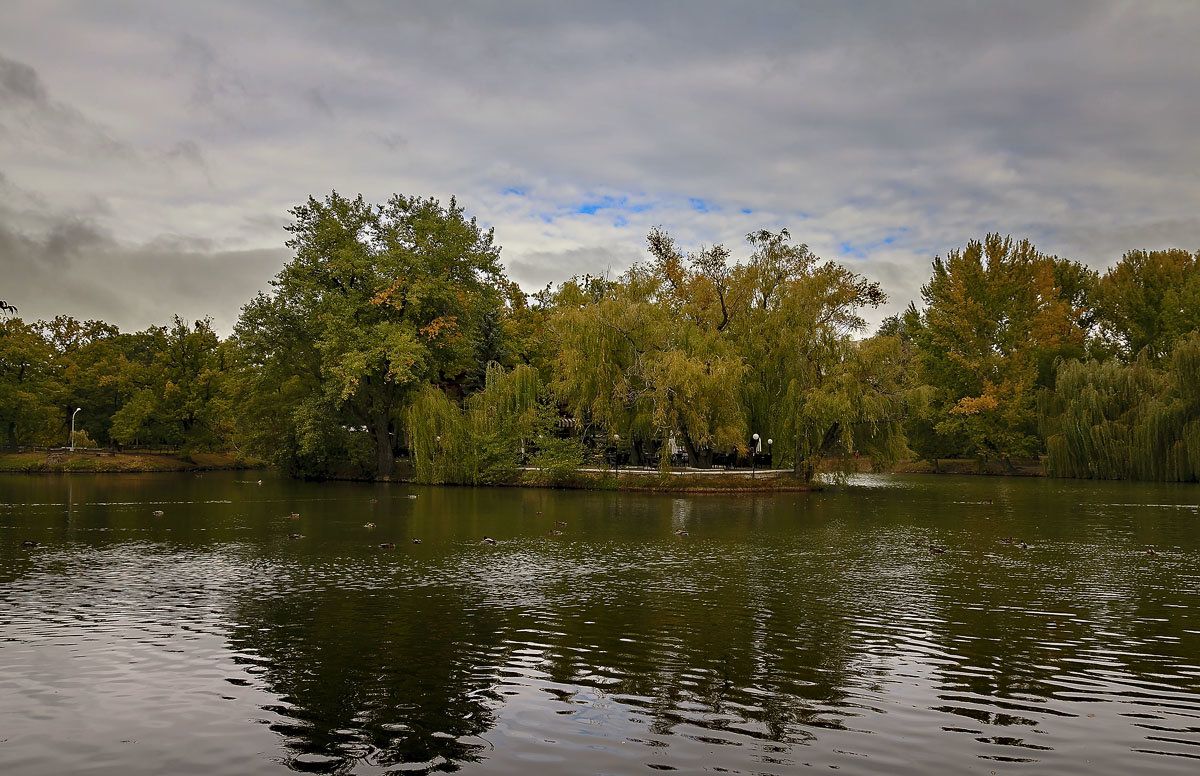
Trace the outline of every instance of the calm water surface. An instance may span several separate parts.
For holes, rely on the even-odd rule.
[[[850,773],[1196,774],[1200,762],[1200,488],[970,477],[868,477],[815,494],[711,497],[299,483],[257,474],[0,476],[0,772],[9,776],[58,773],[157,774],[339,773],[634,774],[666,769],[694,773],[786,774],[833,768]]]

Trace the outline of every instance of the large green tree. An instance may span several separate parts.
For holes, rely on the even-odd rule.
[[[10,446],[51,442],[63,416],[55,401],[58,385],[53,372],[53,347],[43,336],[38,326],[27,324],[19,318],[0,319],[0,418],[6,443]]]
[[[750,428],[776,441],[773,452],[792,463],[796,474],[811,479],[825,460],[835,458],[847,462],[858,452],[874,454],[877,464],[895,458],[904,448],[902,425],[905,411],[903,386],[900,380],[899,343],[892,340],[863,343],[855,340],[865,329],[862,310],[882,304],[887,299],[880,286],[834,262],[823,262],[803,244],[793,243],[787,229],[776,233],[764,230],[747,235],[754,252],[739,270],[735,297],[744,301],[745,308],[730,329],[750,373],[744,387]]]
[[[954,250],[934,260],[932,279],[922,288],[925,310],[906,319],[918,352],[919,379],[933,387],[932,416],[938,434],[964,440],[968,448],[961,452],[982,456],[997,455],[1006,460],[1038,453],[1043,445],[1037,434],[1036,390],[1052,387],[1056,360],[1083,355],[1087,332],[1086,289],[1093,284],[1092,275],[1083,266],[1038,252],[1030,242],[989,233],[983,240],[971,241],[964,250]]]
[[[505,284],[491,230],[483,230],[452,198],[446,207],[437,200],[396,195],[379,205],[333,193],[321,200],[313,198],[292,210],[289,245],[296,255],[275,278],[271,294],[260,294],[246,306],[236,329],[243,367],[238,391],[255,397],[254,414],[243,416],[243,437],[257,443],[261,451],[297,470],[316,473],[337,465],[329,451],[363,444],[347,435],[360,428],[369,429],[375,476],[391,475],[404,412],[420,386],[430,384],[456,393],[478,372],[478,358],[497,347],[491,330],[499,327],[496,316],[505,306]]]
[[[56,382],[55,402],[66,420],[76,407],[84,409],[77,417],[76,428],[95,441],[107,443],[111,438],[112,417],[124,406],[138,386],[135,380],[142,372],[128,357],[127,350],[134,340],[131,336],[120,334],[116,326],[100,321],[79,321],[69,316],[61,315],[39,326],[54,351],[53,366]]]
[[[551,320],[558,345],[554,388],[574,416],[597,426],[601,436],[622,435],[636,463],[649,446],[663,445],[672,434],[687,451],[694,466],[709,467],[715,450],[741,448],[747,443],[739,394],[743,364],[723,330],[728,320],[706,280],[704,262],[711,262],[707,271],[717,271],[716,263],[725,261],[719,247],[685,259],[668,236],[656,229],[648,236],[651,260],[634,266],[616,282],[585,277],[562,285],[553,301],[557,313]]]
[[[132,388],[129,398],[112,417],[111,435],[121,444],[158,443],[190,450],[205,450],[225,447],[228,435],[222,398],[232,359],[229,347],[220,342],[207,318],[190,324],[176,316],[170,327],[153,327],[123,340],[130,353],[127,382]]]
[[[572,412],[635,439],[651,437],[660,442],[672,434],[685,447],[694,466],[709,467],[715,451],[747,452],[752,432],[777,441],[772,450],[778,459],[791,461],[799,475],[811,478],[827,457],[849,457],[861,449],[889,459],[902,450],[903,397],[896,343],[858,344],[854,339],[865,327],[859,311],[885,300],[879,286],[833,262],[822,263],[803,245],[792,244],[787,231],[749,234],[752,254],[746,262],[732,262],[730,252],[719,244],[686,255],[666,232],[655,228],[648,237],[649,258],[616,281],[564,283],[554,301],[559,312],[553,320],[559,345],[555,387]]]
[[[1179,339],[1200,328],[1200,253],[1194,254],[1180,249],[1153,251],[1130,251],[1100,279],[1097,297],[1097,311],[1102,330],[1110,339],[1116,352],[1128,362],[1143,352],[1155,363],[1165,358]]]

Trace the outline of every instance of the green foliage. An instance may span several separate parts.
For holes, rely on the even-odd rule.
[[[219,415],[223,376],[228,369],[227,356],[208,320],[197,321],[190,326],[177,316],[171,326],[148,330],[142,336],[155,342],[154,353],[148,361],[130,368],[125,389],[130,397],[112,417],[111,436],[123,444],[151,443],[168,445],[191,451],[219,449],[226,443]]]
[[[515,481],[527,461],[530,481],[569,483],[585,461],[605,461],[616,449],[636,464],[657,454],[668,475],[667,440],[677,440],[694,466],[708,467],[719,453],[746,457],[753,432],[771,443],[775,466],[790,465],[802,483],[821,470],[850,471],[861,453],[880,466],[913,454],[928,459],[972,455],[1004,461],[1047,452],[1050,473],[1065,476],[1193,481],[1200,466],[1200,255],[1178,250],[1129,252],[1102,277],[1079,263],[1044,255],[1027,242],[992,234],[934,260],[923,303],[887,320],[874,337],[865,337],[864,313],[887,299],[879,285],[834,262],[824,262],[784,230],[748,234],[749,255],[739,260],[720,243],[686,252],[660,227],[647,234],[647,257],[619,277],[582,275],[529,296],[503,275],[494,241],[456,202],[396,196],[379,205],[334,194],[293,208],[288,245],[295,253],[271,285],[244,307],[233,337],[222,343],[207,320],[123,333],[103,322],[60,317],[27,325],[6,308],[0,318],[0,423],[5,444],[67,444],[73,410],[79,406],[76,440],[178,446],[190,452],[233,448],[301,476],[387,477],[406,448],[419,482],[493,484]]]
[[[18,318],[0,319],[0,418],[6,443],[11,446],[22,444],[46,444],[54,439],[54,435],[61,426],[63,416],[53,400],[55,385],[53,370],[53,349],[34,326],[28,325]]]
[[[485,388],[462,404],[454,402],[442,391],[431,386],[424,388],[410,407],[409,424],[413,464],[417,481],[432,484],[448,483],[477,485],[509,482],[517,472],[524,442],[532,436],[537,424],[540,380],[535,369],[523,364],[508,372],[494,362],[486,369]]]
[[[826,456],[845,457],[870,442],[886,457],[902,451],[903,390],[895,384],[900,374],[879,346],[857,347],[852,338],[865,327],[858,311],[885,300],[878,286],[834,263],[821,264],[805,245],[792,245],[788,233],[757,232],[747,237],[754,251],[746,263],[730,263],[730,252],[719,244],[685,256],[671,237],[658,228],[648,235],[649,260],[632,268],[617,281],[576,278],[542,299],[556,311],[550,320],[559,344],[553,387],[572,413],[607,438],[616,432],[634,448],[647,439],[662,445],[672,435],[686,448],[692,465],[709,466],[715,451],[747,454],[752,431],[777,440],[773,452],[810,478]]]
[[[0,420],[6,420],[8,443],[69,444],[70,419],[78,407],[76,430],[103,444],[114,441],[175,446],[189,451],[222,449],[228,442],[224,416],[224,382],[230,347],[220,342],[206,319],[190,326],[177,317],[170,327],[155,327],[133,334],[123,334],[107,323],[60,317],[28,326],[16,319],[4,321],[0,333]]]
[[[1049,473],[1056,476],[1108,479],[1131,479],[1200,482],[1200,332],[1195,332],[1179,341],[1160,366],[1155,364],[1151,351],[1145,350],[1137,361],[1125,365],[1115,360],[1082,362],[1075,360],[1061,364],[1055,390],[1042,395],[1042,428],[1047,440]]]
[[[1099,284],[1097,306],[1103,330],[1117,352],[1127,361],[1145,352],[1154,363],[1165,358],[1179,339],[1200,328],[1200,255],[1177,249],[1155,251],[1130,251],[1104,275]]]
[[[552,484],[568,481],[584,463],[586,453],[583,445],[577,438],[552,436],[537,440],[538,447],[537,451],[530,461],[530,466],[537,469],[545,481]]]
[[[791,460],[796,473],[809,480],[828,458],[837,459],[845,469],[855,452],[876,449],[883,462],[904,449],[903,428],[905,391],[900,383],[899,341],[856,343],[853,337],[866,329],[861,310],[881,304],[887,299],[878,285],[833,262],[822,263],[803,245],[792,245],[786,230],[776,234],[763,231],[748,236],[755,249],[743,273],[751,304],[733,328],[751,373],[745,390],[751,410],[750,424],[776,440],[774,451],[778,459]]]
[[[483,231],[452,199],[446,208],[436,200],[395,196],[378,206],[334,193],[320,201],[313,199],[292,210],[291,241],[296,256],[275,278],[273,294],[257,296],[245,309],[236,330],[239,347],[247,350],[239,393],[271,396],[288,404],[259,408],[240,416],[241,435],[257,451],[275,460],[288,460],[304,472],[343,427],[368,427],[375,453],[374,474],[390,476],[407,408],[428,385],[459,389],[470,383],[478,354],[502,351],[500,316],[506,289],[491,231]]]
[[[1036,390],[1053,386],[1055,361],[1083,355],[1088,326],[1087,297],[1094,284],[1094,273],[1077,264],[1039,253],[1031,243],[993,234],[934,261],[932,279],[921,289],[927,308],[904,316],[916,351],[919,380],[933,387],[930,418],[934,432],[944,439],[965,441],[962,453],[1006,458],[1038,454],[1043,444],[1037,434]]]
[[[530,440],[534,452],[528,463],[534,470],[532,478],[545,484],[562,484],[571,481],[576,474],[576,470],[584,464],[587,452],[578,437],[573,434],[566,435],[560,430],[558,404],[553,391],[547,386],[542,387],[535,410],[533,436]]]

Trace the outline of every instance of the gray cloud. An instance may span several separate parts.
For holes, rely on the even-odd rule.
[[[40,147],[49,146],[58,151],[80,154],[97,154],[127,158],[130,150],[112,137],[106,127],[88,119],[78,110],[68,105],[51,100],[38,72],[28,64],[7,58],[0,54],[0,126],[5,133],[11,150],[36,150]]]
[[[334,112],[318,88],[311,88],[304,93],[305,98],[314,111],[331,120],[334,116]]]
[[[129,331],[168,321],[175,313],[191,320],[212,316],[228,327],[236,318],[242,305],[258,289],[263,288],[287,258],[286,249],[215,250],[204,240],[166,235],[145,244],[121,244],[82,220],[67,219],[56,225],[49,234],[39,237],[22,234],[0,226],[0,255],[5,256],[4,293],[17,300],[23,315],[32,318],[68,314],[81,319],[97,318],[112,322]]]
[[[0,103],[6,104],[19,103],[29,103],[44,109],[49,105],[45,90],[35,70],[26,64],[0,57]]]
[[[9,3],[0,39],[0,170],[23,194],[0,213],[0,260],[7,298],[32,295],[33,289],[8,288],[40,266],[67,265],[133,314],[206,300],[224,331],[238,306],[273,272],[255,262],[281,258],[287,208],[334,188],[381,200],[394,191],[458,198],[496,231],[510,273],[530,288],[580,272],[619,271],[642,255],[646,229],[662,223],[687,247],[722,241],[743,256],[746,231],[787,226],[818,253],[885,282],[893,302],[879,316],[907,305],[927,277],[931,257],[992,229],[1030,237],[1043,249],[1102,267],[1133,247],[1198,246],[1200,102],[1192,97],[1200,62],[1191,52],[1200,29],[1200,7],[1190,3],[1065,2],[1031,5],[942,2],[870,3],[615,3],[297,4],[172,4]],[[86,297],[61,295],[52,284],[22,313],[51,314]],[[109,286],[104,263],[147,275]],[[230,256],[242,256],[254,270],[228,267]]]

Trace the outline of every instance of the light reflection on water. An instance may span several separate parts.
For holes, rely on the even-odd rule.
[[[303,483],[214,475],[7,477],[0,480],[0,758],[6,775],[91,770],[116,773],[376,772],[639,773],[647,769],[784,774],[812,766],[858,773],[1000,772],[1075,773],[1194,773],[1200,758],[1200,556],[1195,488],[994,478],[869,476],[821,493],[751,497],[696,497]]]

